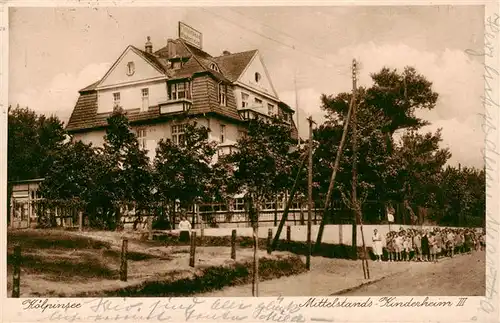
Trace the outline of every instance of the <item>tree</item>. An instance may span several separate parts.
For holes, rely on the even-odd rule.
[[[170,140],[161,140],[158,145],[154,162],[154,168],[156,183],[158,189],[157,198],[162,201],[168,201],[175,204],[178,199],[182,208],[187,208],[195,203],[198,199],[211,200],[216,191],[218,186],[224,186],[224,169],[218,164],[214,164],[213,159],[216,152],[216,143],[208,140],[209,129],[203,126],[198,126],[196,123],[184,125],[184,136],[180,138],[178,144]],[[175,218],[171,220],[175,224]]]
[[[148,207],[152,197],[153,184],[152,171],[146,151],[140,148],[136,135],[132,130],[125,113],[121,108],[116,108],[107,121],[108,125],[106,132],[103,153],[105,169],[100,180],[103,197],[101,205],[103,210],[103,214],[108,220],[108,226],[116,228],[119,223],[121,216],[119,210],[121,204],[133,201],[139,213],[143,212]],[[116,215],[112,222],[108,212],[112,212]],[[140,219],[140,213],[138,219]]]
[[[357,108],[357,117],[358,153],[357,158],[358,180],[358,191],[362,202],[367,199],[374,200],[384,200],[387,171],[386,167],[390,158],[384,134],[382,130],[383,126],[389,122],[381,112],[376,112],[366,103],[366,89],[360,88],[357,92],[356,100]],[[326,195],[330,176],[343,131],[344,119],[343,111],[348,107],[352,95],[344,93],[334,96],[322,96],[322,107],[327,113],[327,121],[314,132],[314,139],[319,142],[314,158],[316,180],[320,183],[320,195]],[[348,128],[347,143],[344,148],[336,178],[336,183],[333,193],[333,197],[338,200],[342,199],[347,202],[350,196],[352,176],[351,171],[353,160],[353,147],[349,143],[352,137],[352,128]],[[378,217],[378,211],[373,214],[368,214],[368,220],[371,216]],[[348,207],[349,203],[343,203]]]
[[[90,213],[98,208],[105,193],[100,186],[101,175],[106,172],[103,158],[98,149],[94,148],[91,144],[85,144],[80,141],[70,141],[63,145],[46,175],[44,180],[41,184],[39,190],[44,199],[44,205],[52,208],[58,206],[64,206],[74,210],[84,211]],[[45,220],[39,217],[39,223]]]
[[[371,75],[374,84],[368,88],[358,88],[356,92],[358,136],[358,178],[359,192],[363,199],[380,201],[381,206],[392,199],[403,201],[407,198],[408,183],[394,180],[403,176],[400,172],[400,163],[403,150],[398,147],[399,151],[395,153],[394,134],[398,131],[416,131],[429,122],[416,117],[416,111],[420,109],[434,109],[438,96],[432,89],[432,83],[411,67],[406,67],[402,73],[384,67],[380,72]],[[321,95],[322,108],[326,113],[327,122],[316,130],[314,138],[321,143],[315,155],[316,173],[323,189],[328,187],[327,181],[342,132],[342,126],[348,111],[351,94],[347,93],[341,93],[335,96]],[[334,196],[348,195],[351,181],[352,146],[346,145],[337,177],[337,182]],[[422,145],[429,145],[434,149],[430,154],[435,153],[437,148],[433,143],[435,138],[425,136],[421,139],[428,142]],[[379,217],[381,212],[374,212],[367,217],[375,222]],[[445,154],[441,154],[441,159],[447,159]],[[408,167],[417,167],[414,163]],[[351,130],[348,139],[353,135]],[[434,171],[440,172],[435,166]],[[405,141],[403,145],[411,143]],[[412,172],[413,176],[418,173]]]
[[[466,226],[483,226],[485,215],[485,172],[471,167],[460,167],[447,166],[442,174],[441,179],[432,217],[439,225]]]
[[[441,172],[446,163],[451,156],[448,148],[440,148],[441,138],[441,131],[440,129],[433,133],[420,134],[414,131],[409,131],[404,134],[401,139],[395,150],[392,167],[397,166],[396,176],[387,179],[393,181],[391,186],[399,189],[394,194],[399,196],[402,201],[413,201],[416,205],[424,207],[429,207],[435,204],[436,196],[441,177]]]
[[[258,240],[258,222],[261,205],[265,199],[274,198],[277,193],[285,189],[292,180],[292,170],[298,161],[293,158],[296,153],[290,153],[294,144],[289,127],[276,118],[269,122],[258,119],[249,122],[247,135],[239,139],[237,145],[237,152],[229,156],[225,161],[232,165],[233,169],[231,180],[231,188],[234,193],[245,193],[249,203],[249,215],[253,230],[254,252],[254,275],[253,280],[254,294],[258,294],[258,260],[257,256]]]
[[[40,115],[26,107],[22,108],[17,105],[14,109],[9,105],[8,114],[8,145],[7,158],[8,194],[7,198],[8,202],[8,212],[10,215],[10,198],[14,181],[32,179],[45,177],[56,157],[66,137],[63,124],[56,116],[47,117]]]
[[[9,107],[8,120],[8,180],[11,181],[23,180],[43,177],[52,163],[66,136],[63,124],[57,117],[53,116],[48,118],[43,115],[38,115],[33,111],[28,108],[21,108],[18,106],[14,108]]]

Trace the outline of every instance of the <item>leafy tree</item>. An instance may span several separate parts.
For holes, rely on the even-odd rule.
[[[238,140],[237,147],[237,151],[226,160],[233,165],[234,169],[232,179],[232,189],[234,192],[245,193],[252,198],[256,206],[263,202],[266,198],[274,198],[275,195],[289,187],[292,181],[291,174],[298,163],[297,158],[299,152],[293,149],[295,144],[290,134],[290,130],[288,126],[276,120],[269,122],[256,119],[249,122],[248,132],[246,136]]]
[[[276,193],[285,189],[292,179],[292,171],[297,160],[294,159],[291,149],[294,144],[289,127],[276,119],[270,122],[256,119],[249,122],[247,135],[239,139],[237,145],[237,152],[229,156],[226,161],[233,166],[231,181],[231,188],[233,192],[245,193],[249,202],[249,215],[253,230],[254,252],[254,284],[258,283],[258,259],[256,254],[258,239],[258,221],[260,208],[265,199],[274,198]]]
[[[156,182],[158,188],[157,197],[160,201],[168,201],[174,204],[177,200],[181,202],[181,207],[186,208],[194,204],[199,199],[210,200],[215,193],[216,195],[217,187],[224,187],[224,168],[220,165],[214,163],[214,156],[216,152],[216,143],[208,140],[209,129],[203,126],[199,126],[195,123],[190,124],[185,124],[184,136],[178,144],[169,139],[160,141],[156,150],[156,156],[154,160],[154,171]]]
[[[128,120],[123,110],[117,107],[107,121],[108,125],[106,132],[103,153],[105,169],[100,180],[102,192],[102,203],[103,213],[109,219],[109,211],[115,214],[114,222],[110,221],[108,223],[111,227],[116,227],[121,216],[119,212],[119,206],[124,202],[128,202],[133,201],[136,205],[137,210],[141,211],[146,209],[151,200],[153,185],[152,171],[146,151],[140,148],[136,135],[132,130]]]
[[[46,117],[38,114],[28,108],[22,108],[18,105],[14,108],[9,106],[8,113],[8,139],[7,164],[8,190],[7,194],[8,206],[8,211],[10,214],[10,197],[12,193],[13,181],[41,178],[45,177],[58,153],[66,137],[63,124],[56,116]]]
[[[379,72],[371,75],[375,85],[368,89],[366,97],[367,104],[375,110],[383,113],[389,122],[383,126],[383,131],[393,135],[397,130],[406,129],[417,130],[424,126],[430,123],[415,116],[415,112],[419,109],[434,109],[438,98],[438,94],[432,90],[432,82],[428,81],[424,76],[418,73],[414,67],[405,67],[401,74],[395,69],[390,69],[386,67]]]
[[[480,170],[468,167],[455,167],[449,166],[443,171],[435,204],[433,210],[432,218],[441,225],[464,226],[483,226],[485,214],[485,174],[484,169]]]
[[[435,202],[438,187],[441,177],[441,172],[446,163],[451,156],[449,149],[439,147],[441,140],[441,129],[433,133],[420,134],[414,131],[409,131],[402,136],[400,143],[397,147],[392,161],[393,168],[397,167],[396,176],[389,178],[393,180],[392,186],[400,189],[396,192],[403,200],[412,201],[419,206],[426,207],[432,206]]]
[[[44,199],[44,205],[51,207],[58,206],[65,206],[75,210],[85,211],[88,214],[95,215],[95,210],[101,206],[100,201],[105,193],[100,186],[101,175],[106,172],[103,158],[98,149],[78,141],[75,142],[71,141],[63,145],[40,186],[39,190]],[[90,220],[94,223],[96,219],[91,216]],[[44,220],[39,218],[39,222]]]
[[[48,118],[42,115],[38,115],[33,111],[28,108],[21,108],[18,106],[14,108],[9,107],[8,116],[8,181],[24,180],[43,177],[52,163],[60,147],[65,139],[65,133],[63,124],[57,117],[53,116]]]
[[[72,142],[65,143],[60,151],[40,187],[40,191],[45,198],[50,199],[77,199],[83,201],[90,202],[92,193],[96,188],[98,180],[96,168],[97,168],[99,155],[90,143],[88,146],[80,141]]]
[[[381,127],[388,122],[382,113],[374,111],[365,101],[366,89],[359,88],[357,98],[357,119],[358,151],[357,158],[358,180],[358,192],[361,202],[368,199],[373,200],[384,200],[386,192],[386,177],[394,175],[387,172],[387,167],[390,155],[387,149],[387,143]],[[352,95],[343,93],[336,96],[322,96],[322,108],[326,113],[327,121],[314,131],[314,139],[320,142],[314,157],[314,163],[316,180],[320,183],[320,196],[326,195],[333,166],[343,131],[344,117],[341,112],[347,109]],[[353,152],[351,143],[352,137],[352,127],[349,127],[348,137],[345,145],[337,174],[333,195],[334,199],[347,201],[350,197],[352,174]],[[345,202],[346,206],[351,204]]]
[[[361,200],[371,200],[380,201],[381,206],[390,200],[403,201],[414,196],[408,190],[410,181],[418,182],[418,178],[404,181],[394,179],[405,178],[405,174],[415,176],[421,173],[416,169],[401,169],[402,162],[410,168],[419,166],[401,158],[410,158],[411,147],[404,146],[412,143],[411,138],[422,141],[421,145],[429,148],[428,157],[438,154],[439,163],[447,160],[450,156],[444,152],[437,152],[441,135],[417,137],[413,133],[429,123],[417,117],[415,112],[420,109],[434,109],[438,96],[432,89],[432,83],[411,67],[406,67],[402,73],[386,68],[371,75],[374,84],[368,88],[358,88],[356,94],[358,141],[358,190]],[[342,132],[351,97],[351,93],[341,93],[335,96],[321,95],[322,108],[326,113],[326,122],[315,131],[315,139],[321,143],[315,155],[316,173],[323,195],[328,185],[329,177]],[[346,144],[337,177],[334,195],[337,199],[343,195],[347,196],[351,186],[352,145]],[[398,131],[410,131],[402,145],[395,150],[394,133]],[[346,143],[353,137],[351,126]],[[433,172],[440,173],[439,167],[432,165]],[[371,215],[374,220],[380,216],[378,211]]]

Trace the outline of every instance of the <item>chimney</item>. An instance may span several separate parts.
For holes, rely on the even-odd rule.
[[[222,54],[224,55],[222,56],[226,56],[231,54],[228,50],[224,50]]]
[[[174,58],[176,55],[176,44],[174,40],[172,39],[168,39],[167,42],[167,54],[169,59]]]
[[[145,44],[145,51],[150,54],[152,54],[153,48],[152,43],[150,41],[150,36],[147,36],[147,42]]]

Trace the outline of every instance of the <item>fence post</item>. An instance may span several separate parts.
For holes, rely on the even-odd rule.
[[[12,297],[15,298],[19,298],[20,296],[20,276],[21,254],[21,249],[20,245],[16,245],[14,249],[14,261],[13,280]]]
[[[273,231],[272,233],[272,228],[270,228],[268,229],[267,246],[267,254],[269,254],[270,255],[272,251],[272,237]]]
[[[352,224],[352,258],[353,260],[357,260],[358,259],[357,246],[357,224],[355,219]]]
[[[194,267],[195,265],[195,258],[196,240],[196,232],[192,232],[191,234],[190,253],[189,267]]]
[[[291,240],[291,227],[289,226],[287,226],[286,237],[287,241],[290,242]]]
[[[235,260],[236,258],[236,229],[234,229],[232,230],[231,241],[231,259]]]
[[[78,218],[79,224],[79,231],[83,231],[83,212],[81,211],[78,212],[79,220]]]
[[[127,239],[123,239],[122,242],[121,260],[120,273],[120,280],[123,281],[127,281],[127,261],[128,245],[128,241]]]

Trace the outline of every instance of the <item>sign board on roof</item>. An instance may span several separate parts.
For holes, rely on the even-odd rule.
[[[183,39],[184,40],[190,44],[200,49],[202,49],[202,33],[191,27],[181,22],[179,22],[179,38]]]

